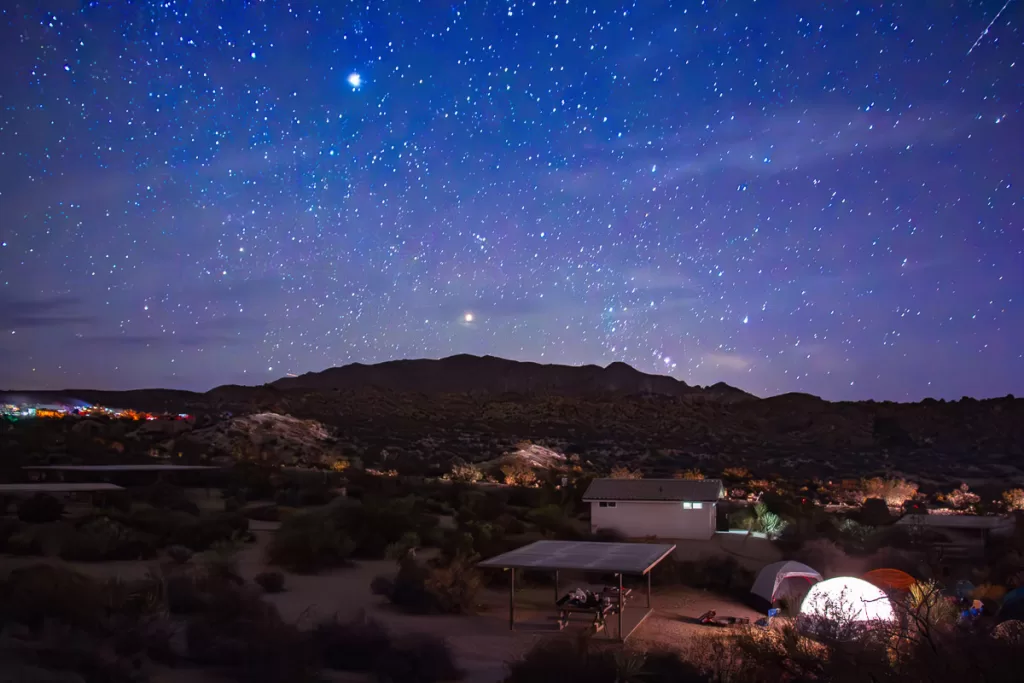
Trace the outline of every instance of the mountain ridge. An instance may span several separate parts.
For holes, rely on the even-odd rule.
[[[746,400],[758,397],[721,382],[707,389],[691,385],[669,376],[645,373],[621,362],[614,362],[603,368],[592,364],[577,366],[511,360],[488,355],[458,354],[438,359],[406,359],[387,361],[371,365],[356,363],[279,379],[268,384],[278,390],[356,390],[370,388],[408,393],[433,394],[460,393],[586,396],[594,394],[651,394],[680,397],[705,395],[721,400]]]

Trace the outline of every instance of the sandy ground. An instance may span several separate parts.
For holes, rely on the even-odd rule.
[[[513,633],[508,630],[508,592],[490,588],[482,593],[482,613],[472,616],[412,616],[395,611],[386,601],[370,592],[369,586],[375,575],[395,573],[395,563],[391,561],[366,561],[352,567],[309,576],[286,573],[286,592],[265,597],[276,606],[284,619],[306,626],[336,613],[342,619],[354,617],[362,610],[396,632],[427,632],[442,636],[447,640],[470,683],[490,683],[502,680],[506,672],[506,663],[519,657],[538,640],[557,632],[553,624],[553,588],[526,588],[517,592],[517,628]],[[720,596],[686,588],[656,589],[653,598],[654,613],[643,622],[629,640],[629,646],[641,649],[680,648],[695,634],[722,631],[693,623],[694,618],[712,608],[721,616],[741,616],[756,619],[759,614],[741,604]],[[256,542],[245,546],[238,556],[241,574],[248,580],[267,568],[264,558],[265,548],[277,523],[252,522]],[[125,579],[141,578],[156,564],[148,562],[110,562],[106,563],[67,563],[83,573],[101,578],[119,577]],[[192,670],[166,670],[155,676],[156,683],[206,683],[217,678]],[[0,557],[0,572],[39,562],[42,558]],[[636,613],[644,609],[643,589],[636,593]],[[563,582],[563,588],[577,587],[567,576]],[[338,680],[361,680],[348,675],[332,676]],[[583,622],[565,629],[570,632],[584,628]],[[610,638],[616,631],[610,626],[611,633],[597,636]]]

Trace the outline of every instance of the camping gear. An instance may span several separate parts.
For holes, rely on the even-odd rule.
[[[607,616],[618,613],[619,603],[618,588],[605,587],[600,593],[579,588],[569,592],[557,601],[558,615],[556,619],[559,629],[564,629],[573,615],[584,615],[592,618],[592,625],[596,633],[604,629]],[[631,593],[631,589],[623,589],[623,600],[628,599]]]
[[[885,568],[883,569],[877,569],[866,573],[863,577],[863,579],[887,592],[887,593],[909,591],[911,587],[917,583],[917,579],[905,572],[897,569]]]
[[[715,610],[709,610],[697,618],[697,622],[702,625],[721,627],[739,625],[750,624],[749,618],[743,617],[718,617]]]
[[[795,602],[799,601],[814,584],[822,580],[822,575],[809,566],[793,561],[783,561],[767,565],[758,574],[751,589],[751,594],[762,601],[762,606],[767,603],[766,609],[770,608],[780,599],[789,599]]]

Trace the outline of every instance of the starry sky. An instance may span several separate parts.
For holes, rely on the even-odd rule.
[[[253,384],[345,363],[469,353],[569,364],[622,362],[701,385],[724,381],[760,395],[802,390],[832,399],[907,399],[1024,394],[1024,0],[902,2],[509,0],[320,2],[7,0],[0,9],[0,385],[21,389],[170,387],[203,390],[225,383]]]

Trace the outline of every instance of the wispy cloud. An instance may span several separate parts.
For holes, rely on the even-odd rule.
[[[88,324],[95,322],[96,317],[79,312],[83,302],[80,298],[71,296],[48,297],[15,299],[10,297],[0,298],[0,329],[8,331],[29,328],[33,329]]]
[[[740,354],[724,352],[707,352],[702,357],[702,363],[711,366],[736,371],[742,371],[747,369],[753,364],[753,360]]]

